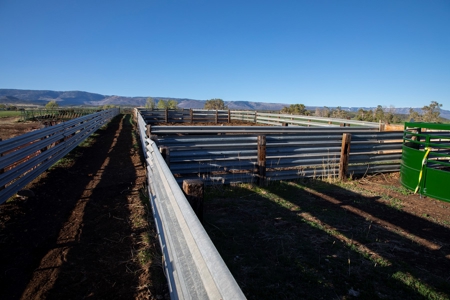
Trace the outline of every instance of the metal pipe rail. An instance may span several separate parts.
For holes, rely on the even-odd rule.
[[[352,125],[360,127],[373,128],[379,129],[381,124],[373,122],[360,121],[334,118],[318,117],[312,116],[294,115],[288,114],[270,113],[242,111],[230,111],[232,120],[240,120],[251,121],[257,123],[261,123],[280,124],[285,123],[295,125],[314,126],[338,126],[343,123]]]
[[[310,127],[290,126],[292,127],[280,126],[273,127],[271,126],[151,126],[151,133],[159,136],[179,134],[191,135],[206,134],[301,134],[312,134],[316,133],[323,134],[323,132],[338,133],[345,133],[366,132],[371,131],[375,132],[379,130],[375,128],[353,127],[329,127],[325,128],[319,127]]]
[[[228,116],[229,110],[213,110],[191,109],[152,109],[145,109],[139,108],[138,110],[147,124],[159,123],[163,122],[174,123],[187,123],[210,122],[227,123],[229,120]]]
[[[297,115],[273,113],[267,113],[255,111],[219,110],[191,109],[163,110],[155,110],[139,108],[138,110],[146,122],[148,124],[165,122],[176,123],[207,122],[211,122],[226,123],[235,120],[280,126],[284,124],[289,124],[294,126],[309,127],[338,127],[344,124],[354,127],[360,127],[377,129],[381,129],[383,124],[379,123],[353,120]]]
[[[171,299],[245,299],[245,297],[198,219],[158,150],[157,146],[146,134],[146,123],[140,114],[137,114],[138,120],[138,126],[147,164],[148,178],[148,191],[159,238],[164,257],[164,265],[169,284]]]
[[[0,204],[3,203],[34,179],[63,157],[98,129],[119,113],[119,109],[115,108],[88,115],[42,129],[31,132],[0,142]]]

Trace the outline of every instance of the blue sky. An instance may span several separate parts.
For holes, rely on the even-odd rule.
[[[450,109],[450,0],[405,1],[287,0],[283,1],[185,0],[106,1],[90,0],[0,0],[0,88],[55,90],[80,90],[108,95],[170,97],[201,99],[221,98],[228,101],[237,100],[325,106],[370,106],[421,107],[433,101],[443,104],[443,109]]]

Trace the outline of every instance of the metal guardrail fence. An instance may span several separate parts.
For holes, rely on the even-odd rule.
[[[249,121],[249,122],[272,125],[284,125],[312,127],[344,127],[349,126],[353,127],[380,128],[381,124],[372,122],[333,118],[286,114],[268,113],[253,111],[231,111],[231,119],[236,120]]]
[[[217,123],[225,123],[230,122],[230,112],[226,110],[213,110],[191,109],[178,109],[174,110],[164,109],[139,109],[139,111],[142,116],[147,124],[162,123],[162,122],[169,123],[200,123],[204,122]]]
[[[254,135],[250,128],[250,134],[246,135],[213,135],[157,136],[157,146],[168,148],[168,159],[171,171],[175,174],[179,183],[186,179],[202,178],[206,184],[246,182],[256,182],[258,178],[258,135]],[[273,134],[270,127],[262,127],[266,129],[265,140],[265,180],[280,180],[295,179],[301,177],[310,177],[325,178],[338,176],[344,129],[332,132],[327,129],[317,130],[292,134]],[[366,174],[399,171],[401,158],[402,132],[374,132],[366,131],[352,131],[348,167],[348,174]],[[223,131],[223,127],[216,127],[219,133]],[[159,132],[156,128],[152,128],[152,133]]]
[[[83,141],[91,134],[119,113],[119,108],[99,112],[78,118],[42,129],[31,132],[6,140],[0,142],[0,204],[4,202],[16,193],[35,178],[46,170]]]
[[[191,109],[164,110],[160,109],[154,110],[139,108],[138,110],[147,124],[152,124],[165,122],[168,123],[195,123],[202,122],[227,123],[236,120],[261,124],[281,126],[322,127],[332,128],[333,127],[359,127],[379,129],[384,125],[380,123],[369,122],[353,120],[321,117],[285,114],[271,113],[267,113],[255,111],[217,110]]]
[[[146,134],[146,121],[138,112],[137,117],[142,146],[144,150],[147,163],[148,179],[148,191],[159,238],[164,257],[164,263],[170,289],[171,299],[245,299],[243,294],[191,207],[160,153],[156,145]]]
[[[290,127],[282,126],[170,126],[158,125],[156,126],[151,126],[151,133],[159,136],[179,134],[187,135],[218,134],[305,134],[317,132],[318,133],[343,133],[366,132],[372,131],[375,132],[379,130],[376,128],[352,127],[329,127],[325,128],[321,127],[304,127],[294,126]]]
[[[95,113],[100,110],[92,108],[91,109],[87,108],[59,108],[57,109],[27,109],[21,111],[21,121],[32,120],[44,120],[51,119],[63,120],[72,119],[83,116]]]

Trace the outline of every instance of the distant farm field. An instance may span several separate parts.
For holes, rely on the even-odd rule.
[[[21,115],[21,112],[19,111],[0,111],[0,118],[9,117],[17,117]]]

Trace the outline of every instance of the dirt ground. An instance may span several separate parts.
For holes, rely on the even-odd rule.
[[[167,288],[162,271],[159,247],[148,210],[141,200],[146,174],[140,155],[138,144],[134,139],[130,115],[121,115],[113,120],[106,128],[100,129],[85,147],[78,148],[49,171],[43,174],[28,186],[35,196],[26,200],[16,199],[0,205],[0,299],[167,299]],[[19,123],[17,127],[25,127]]]
[[[205,229],[248,299],[450,299],[450,203],[412,194],[400,185],[398,172],[357,178],[345,183],[307,179],[285,182],[274,182],[265,187],[246,185],[227,187],[210,187],[205,200]]]
[[[38,178],[27,187],[36,195],[32,198],[12,200],[0,206],[0,299],[163,299],[169,296],[162,269],[158,241],[148,208],[143,202],[145,171],[129,115],[121,115],[113,120],[108,127],[99,130],[86,146],[78,148],[56,166]],[[289,289],[313,289],[316,283],[276,279],[286,270],[278,269],[283,262],[277,258],[277,252],[289,253],[288,242],[302,241],[317,247],[310,251],[317,254],[319,281],[343,280],[342,285],[354,279],[351,287],[360,293],[360,298],[389,299],[388,287],[379,288],[377,293],[364,293],[358,278],[341,276],[330,268],[324,268],[324,274],[319,272],[326,262],[340,256],[334,252],[335,242],[349,243],[370,257],[379,257],[413,266],[411,273],[430,286],[437,276],[443,285],[442,299],[446,299],[446,285],[450,280],[450,204],[406,192],[399,184],[398,174],[380,175],[353,180],[347,184],[352,191],[333,185],[317,189],[305,187],[299,193],[298,188],[286,185],[289,194],[297,193],[300,197],[292,204],[303,208],[306,202],[320,205],[320,212],[307,214],[294,208],[258,212],[259,198],[248,208],[243,207],[247,196],[234,199],[243,205],[233,211],[227,198],[217,197],[219,201],[205,202],[206,228],[222,254],[221,247],[236,247],[235,251],[224,253],[224,259],[248,298],[259,299],[289,298]],[[245,256],[240,257],[235,252],[254,247],[268,248],[265,254],[272,259],[260,270],[248,263]],[[1,132],[3,139],[40,127],[39,123],[17,123],[0,119]],[[228,233],[224,227],[223,216],[238,220],[239,226],[263,231],[252,234],[251,240]],[[353,232],[346,237],[342,235],[336,238],[322,237],[316,230],[304,229],[290,219],[299,217],[305,222],[318,222],[318,226],[330,231]],[[337,287],[330,291],[317,283],[318,288],[314,297],[348,299],[348,287]],[[344,224],[333,220],[320,223],[320,217],[327,221],[329,211],[342,211],[350,223]],[[269,274],[273,284],[263,285],[256,279],[263,274]],[[292,244],[300,264],[307,253],[301,254],[302,249]],[[281,238],[269,235],[271,229],[281,233]],[[370,264],[361,264],[360,271],[362,275]],[[404,269],[394,266],[385,268],[399,272]],[[359,258],[352,257],[352,268]],[[311,278],[317,275],[305,271]],[[280,273],[275,276],[270,270]],[[352,276],[358,272],[352,270]]]
[[[3,118],[0,118],[0,139],[3,140],[8,139],[21,134],[34,130],[43,128],[45,126],[40,122],[34,122],[36,121],[30,122],[31,121],[25,122],[19,122],[20,118],[18,117],[7,117]]]

